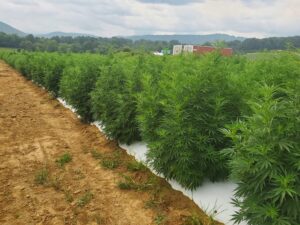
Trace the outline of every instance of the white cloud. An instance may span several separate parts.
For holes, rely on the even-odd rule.
[[[181,0],[172,1],[168,0],[12,0],[8,1],[4,0],[0,0],[0,20],[18,28],[26,32],[37,33],[42,33],[54,31],[77,32],[106,36],[141,34],[157,34],[188,33],[199,34],[216,33],[226,33],[243,36],[284,36],[300,34],[300,27],[298,23],[300,16],[300,0],[294,0]]]

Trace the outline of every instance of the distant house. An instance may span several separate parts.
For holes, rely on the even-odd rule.
[[[174,45],[173,48],[173,55],[177,55],[182,53],[183,49],[183,45]]]
[[[188,52],[193,53],[194,51],[194,46],[192,45],[184,45],[183,48],[183,52]]]
[[[203,54],[211,52],[218,50],[217,48],[210,46],[204,46],[186,45],[174,45],[173,48],[173,55],[177,55],[183,53],[188,53]],[[219,49],[222,55],[227,56],[231,56],[233,53],[233,49],[231,48],[223,48]]]

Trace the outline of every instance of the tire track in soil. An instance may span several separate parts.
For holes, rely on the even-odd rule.
[[[213,224],[207,216],[190,200],[179,192],[172,190],[164,180],[157,178],[155,190],[145,191],[122,190],[116,185],[121,179],[121,174],[127,174],[138,180],[144,181],[154,176],[149,171],[132,173],[127,171],[125,163],[134,159],[127,155],[124,150],[120,149],[114,141],[109,141],[93,126],[82,124],[73,113],[63,107],[45,91],[33,84],[0,60],[0,224],[6,225],[37,224],[42,225],[79,224],[142,225],[158,224],[155,220],[159,215],[163,215],[168,220],[164,224],[176,225],[183,224],[185,217],[196,213],[202,220],[204,225]],[[123,162],[119,169],[109,170],[102,168],[97,160],[93,158],[90,152],[93,148],[103,154],[119,153]],[[36,185],[34,181],[36,172],[46,167],[53,181],[48,186]],[[54,162],[64,152],[69,152],[74,159],[62,169]],[[89,190],[93,195],[92,200],[83,207],[77,207],[77,200]],[[151,200],[155,195],[160,202],[154,207],[145,207],[145,202]],[[73,202],[66,201],[67,193],[74,198]]]

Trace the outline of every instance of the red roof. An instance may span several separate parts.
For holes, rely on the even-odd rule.
[[[193,52],[196,53],[202,54],[215,51],[217,50],[217,48],[210,46],[193,46]],[[227,56],[231,56],[233,53],[233,49],[231,48],[224,48],[220,49],[222,55]]]

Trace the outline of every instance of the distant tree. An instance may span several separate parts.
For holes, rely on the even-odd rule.
[[[34,46],[32,42],[28,40],[25,40],[20,43],[20,48],[24,49],[28,51],[30,51],[34,50]]]
[[[203,46],[212,46],[212,43],[208,42],[206,42],[201,45]]]
[[[218,40],[214,42],[213,41],[212,46],[218,49],[221,49],[227,47],[227,45],[225,41],[221,40]]]
[[[94,53],[109,54],[114,52],[127,51],[129,50],[133,52],[147,52],[160,51],[166,48],[172,49],[174,45],[181,44],[176,39],[169,42],[165,41],[159,41],[141,40],[133,41],[128,39],[116,37],[111,38],[93,37],[87,37],[83,36],[79,37],[58,37],[46,38],[36,37],[30,34],[25,37],[20,37],[16,35],[11,35],[0,32],[0,47],[15,48],[19,48],[31,51],[44,51],[53,52],[57,51],[62,52],[73,52],[77,53],[82,52],[89,52]],[[228,42],[218,41],[213,43],[207,42],[202,45],[214,46],[218,48],[223,48],[227,46],[234,49],[237,52],[252,52],[266,50],[287,50],[285,49],[294,50],[300,47],[300,36],[296,36],[292,37],[277,37],[260,39],[252,38],[246,39],[242,41],[237,40]]]
[[[25,39],[33,43],[35,40],[34,36],[31,34],[30,34],[26,36]]]
[[[296,50],[296,49],[293,43],[289,41],[288,40],[285,44],[285,46],[288,51],[292,51]]]
[[[70,48],[69,44],[65,43],[63,43],[59,45],[58,50],[60,52],[65,53],[70,52],[71,49]]]

